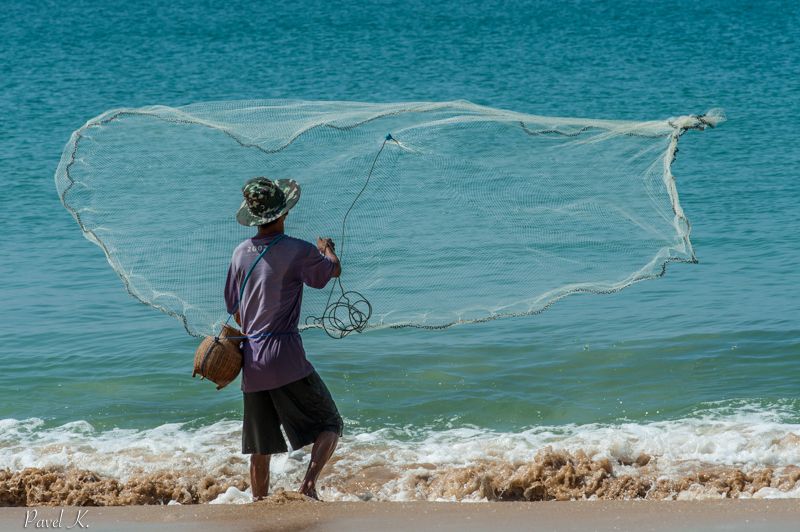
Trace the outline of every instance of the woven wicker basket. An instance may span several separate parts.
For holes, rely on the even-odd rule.
[[[221,389],[234,380],[241,370],[242,366],[242,353],[240,349],[240,339],[229,339],[228,337],[242,336],[241,332],[234,328],[226,325],[218,337],[207,337],[201,342],[196,351],[194,361],[194,369],[191,377],[198,375],[217,384],[217,390]]]

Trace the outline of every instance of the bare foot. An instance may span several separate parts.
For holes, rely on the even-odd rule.
[[[316,500],[320,500],[313,483],[306,483],[300,488],[300,493],[306,496]]]

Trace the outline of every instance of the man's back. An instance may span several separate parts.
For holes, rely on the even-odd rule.
[[[306,358],[298,328],[302,299],[303,283],[315,288],[323,288],[334,274],[335,264],[321,254],[314,244],[277,233],[246,239],[234,251],[225,287],[225,298],[228,311],[232,313],[238,310],[243,333],[262,336],[245,340],[243,347],[243,364],[242,391],[249,392],[272,389],[308,376],[314,368]],[[242,281],[255,260],[270,242],[274,244],[256,265],[244,289],[242,300],[237,308]]]

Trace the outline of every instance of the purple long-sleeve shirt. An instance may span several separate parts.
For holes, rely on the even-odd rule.
[[[271,336],[247,339],[243,343],[242,392],[251,392],[274,389],[308,376],[315,369],[307,359],[298,329],[304,284],[316,288],[322,288],[330,281],[336,265],[320,253],[314,244],[287,236],[273,245],[255,267],[245,287],[239,310],[243,332],[249,335],[270,332]],[[235,312],[242,281],[253,263],[261,252],[277,235],[246,239],[234,251],[225,286],[225,302],[229,313]]]

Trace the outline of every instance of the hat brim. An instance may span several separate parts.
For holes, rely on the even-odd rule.
[[[242,225],[247,226],[256,226],[268,224],[276,220],[291,210],[296,204],[300,197],[300,188],[297,182],[291,179],[278,179],[273,182],[284,192],[286,202],[283,207],[263,217],[254,215],[250,210],[247,204],[246,200],[243,201],[236,215],[237,222]]]

